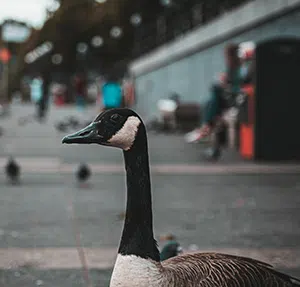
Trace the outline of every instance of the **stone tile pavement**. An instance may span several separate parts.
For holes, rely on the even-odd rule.
[[[70,108],[56,110],[52,108],[49,120],[46,124],[32,123],[19,127],[16,119],[33,111],[31,106],[16,107],[13,108],[13,118],[0,120],[5,133],[0,139],[0,168],[4,167],[8,155],[13,154],[21,165],[22,169],[21,185],[11,186],[7,184],[4,174],[0,173],[0,287],[5,286],[86,286],[83,281],[73,227],[73,221],[70,211],[74,211],[78,229],[81,234],[81,242],[86,251],[91,276],[94,286],[107,286],[120,237],[123,223],[119,218],[125,207],[125,182],[122,155],[118,150],[100,148],[96,146],[63,146],[60,141],[64,133],[57,132],[54,127],[54,122],[68,114],[93,118],[94,111],[90,110],[84,115]],[[249,256],[266,261],[294,276],[300,276],[300,219],[299,215],[300,201],[300,164],[255,164],[240,160],[237,155],[225,154],[223,159],[215,164],[204,162],[201,156],[203,145],[186,145],[179,135],[166,136],[149,134],[153,195],[154,224],[156,236],[168,232],[175,233],[183,247],[187,250],[191,244],[196,244],[201,251],[212,250]],[[79,163],[85,161],[92,167],[92,176],[87,187],[83,188],[76,183],[74,173]]]

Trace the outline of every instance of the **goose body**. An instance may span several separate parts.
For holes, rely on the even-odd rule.
[[[216,287],[242,286],[269,287],[276,287],[274,286],[287,287],[300,286],[297,279],[276,271],[270,265],[253,259],[225,254],[213,253],[198,253],[194,254],[188,254],[180,255],[159,263],[146,259],[142,259],[136,256],[122,256],[118,255],[112,276],[110,287],[115,287],[119,286],[126,287],[136,287],[140,286],[159,287],[207,287],[211,286]]]
[[[300,281],[285,274],[276,271],[270,265],[253,259],[225,254],[211,253],[200,253],[180,255],[161,262],[159,253],[153,231],[151,190],[147,140],[145,127],[140,117],[130,109],[111,109],[101,114],[87,127],[73,134],[64,137],[63,143],[96,144],[121,148],[123,152],[126,171],[127,185],[127,202],[125,220],[117,257],[109,287],[229,287],[233,286],[254,287],[287,287],[300,286]]]

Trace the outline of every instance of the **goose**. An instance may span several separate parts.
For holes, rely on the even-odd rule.
[[[198,287],[202,286],[223,287],[227,286],[260,287],[272,287],[277,286],[284,287],[300,286],[300,280],[274,270],[271,265],[249,258],[232,255],[216,253],[190,253],[177,256],[164,261],[160,261],[160,255],[154,235],[153,226],[150,172],[146,129],[140,116],[132,110],[125,108],[120,109],[110,109],[98,115],[92,123],[77,132],[66,136],[62,139],[62,143],[69,144],[97,144],[105,146],[116,147],[122,149],[123,153],[126,172],[127,192],[126,214],[121,238],[117,255],[110,282],[110,287]]]

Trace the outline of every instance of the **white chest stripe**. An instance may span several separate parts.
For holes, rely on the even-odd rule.
[[[160,286],[162,278],[160,270],[157,264],[150,260],[144,259],[134,255],[127,255],[125,256],[118,254],[112,276],[111,278],[110,287],[145,287]]]

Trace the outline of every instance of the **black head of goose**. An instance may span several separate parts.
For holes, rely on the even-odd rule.
[[[125,221],[116,261],[110,284],[111,287],[132,287],[136,286],[143,287],[177,287],[224,286],[265,287],[282,286],[300,286],[300,281],[287,275],[275,271],[270,265],[253,259],[217,253],[207,253],[185,254],[160,262],[160,255],[153,233],[151,192],[148,153],[148,148],[146,130],[141,118],[133,111],[128,109],[111,109],[100,114],[91,124],[79,131],[63,138],[62,142],[68,144],[96,144],[121,148],[124,156],[127,180],[127,201]]]

